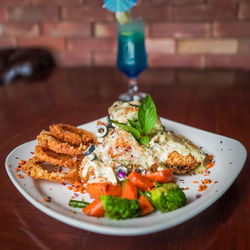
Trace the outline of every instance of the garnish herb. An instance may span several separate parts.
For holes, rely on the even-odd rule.
[[[133,121],[128,119],[128,121],[129,125],[122,123],[120,123],[116,121],[110,120],[111,123],[116,123],[119,127],[132,134],[136,140],[147,147],[148,147],[149,143],[149,139],[148,135],[155,125],[157,119],[157,115],[156,108],[151,96],[148,93],[147,95],[143,100],[139,108],[138,113],[138,120]]]
[[[128,132],[129,132],[134,136],[136,140],[139,140],[141,135],[138,129],[135,128],[123,123],[121,123],[111,120],[111,122],[116,124],[121,128]]]
[[[140,138],[139,141],[140,143],[148,147],[150,140],[149,142],[149,137],[148,136],[144,136]]]
[[[143,129],[142,129],[138,120],[135,121],[128,119],[129,124],[134,128],[135,128],[141,133],[139,134],[143,134]]]
[[[143,100],[139,108],[138,113],[138,119],[142,129],[143,129],[145,135],[148,135],[150,131],[151,131],[155,124],[157,119],[157,114],[155,105],[150,95],[148,93],[147,95]]]

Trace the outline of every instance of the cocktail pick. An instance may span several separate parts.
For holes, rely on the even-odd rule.
[[[129,10],[134,6],[135,6],[138,0],[104,0],[104,5],[102,6],[112,12],[125,12]]]

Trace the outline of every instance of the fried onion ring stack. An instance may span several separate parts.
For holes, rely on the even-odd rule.
[[[83,154],[90,144],[96,144],[96,137],[91,133],[85,130],[77,128],[73,126],[66,124],[54,124],[49,127],[49,131],[44,130],[37,136],[38,144],[35,148],[34,157],[28,160],[26,164],[22,165],[23,172],[32,177],[36,179],[41,179],[58,182],[65,181],[73,182],[79,179],[78,170],[79,170],[79,166],[84,156]]]

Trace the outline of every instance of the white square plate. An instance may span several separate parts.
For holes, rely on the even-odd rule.
[[[25,143],[15,148],[8,156],[5,163],[7,172],[11,180],[20,193],[31,203],[37,208],[46,214],[62,222],[73,226],[82,229],[103,234],[120,235],[139,235],[151,233],[170,228],[187,220],[200,213],[222,196],[226,190],[230,187],[242,169],[246,160],[247,153],[245,148],[240,142],[233,139],[201,130],[162,118],[162,123],[167,129],[183,135],[187,137],[197,145],[202,146],[202,150],[206,153],[214,155],[215,165],[211,168],[209,176],[204,176],[204,174],[175,176],[177,182],[181,187],[186,188],[185,193],[187,197],[187,205],[177,210],[165,214],[158,212],[153,213],[147,216],[133,219],[115,221],[107,218],[97,218],[86,216],[80,209],[68,207],[68,203],[74,193],[64,185],[41,180],[35,180],[19,171],[16,174],[15,170],[21,159],[26,160],[32,157],[32,153],[37,143],[36,140]],[[212,181],[204,192],[198,192],[198,186],[207,178]],[[78,127],[94,132],[96,124],[96,120]],[[44,198],[48,196],[51,197],[51,202],[44,202]],[[25,178],[19,179],[17,174],[22,174]],[[80,195],[79,200],[83,197],[88,198],[87,195]],[[102,118],[101,121],[107,118]],[[196,181],[199,183],[192,183]]]

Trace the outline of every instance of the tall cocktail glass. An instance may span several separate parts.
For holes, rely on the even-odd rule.
[[[117,66],[128,78],[128,92],[124,93],[119,96],[119,100],[124,101],[140,100],[145,97],[145,93],[138,91],[137,79],[139,75],[147,66],[147,56],[145,46],[144,23],[142,19],[138,19],[134,20],[133,19],[126,23],[122,25],[118,22],[118,43],[117,62]]]

